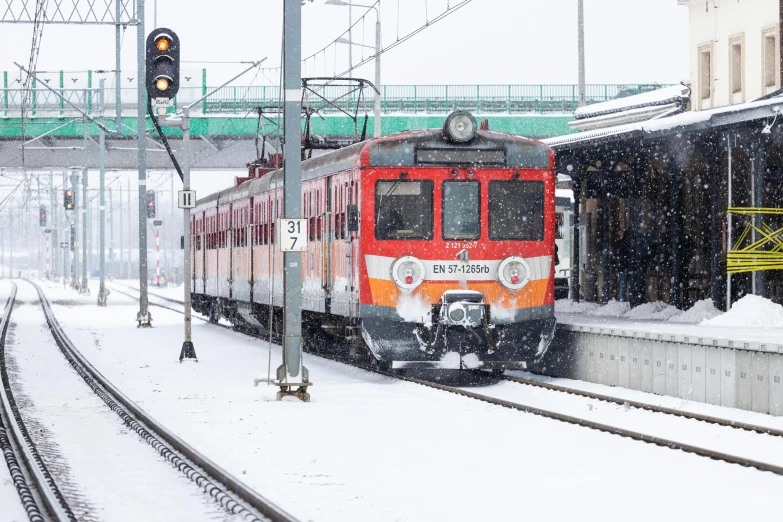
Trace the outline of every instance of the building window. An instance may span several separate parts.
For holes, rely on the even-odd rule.
[[[707,108],[712,106],[712,99],[713,87],[712,72],[713,68],[712,59],[713,54],[712,49],[712,44],[699,47],[699,93],[700,108]]]
[[[779,66],[777,43],[777,28],[773,26],[762,31],[763,43],[763,85],[767,93],[778,86]]]
[[[744,69],[745,65],[744,50],[744,35],[740,35],[730,38],[729,60],[730,74],[730,93],[733,97],[743,92],[744,86]],[[732,98],[731,102],[740,102],[744,100]]]

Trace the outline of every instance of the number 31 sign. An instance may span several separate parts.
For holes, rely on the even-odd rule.
[[[281,251],[307,251],[307,219],[278,219],[279,243]]]

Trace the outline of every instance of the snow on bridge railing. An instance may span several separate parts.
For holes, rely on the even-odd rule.
[[[489,85],[381,85],[381,109],[383,114],[445,114],[457,109],[469,110],[478,114],[572,114],[578,106],[578,86],[573,84],[523,84]],[[255,111],[259,105],[273,112],[280,99],[278,86],[225,86],[196,108],[203,114],[242,115]],[[661,88],[669,85],[654,84],[591,84],[586,86],[586,99],[588,104],[603,102]],[[63,75],[54,76],[52,86],[58,85],[58,90],[80,107],[84,107],[85,83],[88,91],[87,106],[91,112],[97,109],[97,91],[94,87],[93,76],[90,71],[84,79],[70,78],[75,83],[66,87]],[[39,112],[55,113],[64,116],[72,112],[51,93],[39,86],[26,101],[26,116],[34,116]],[[9,73],[3,73],[3,87],[0,91],[0,115],[18,118],[21,105],[21,95],[18,83],[9,82]],[[174,106],[192,102],[211,90],[203,73],[201,85],[181,87]],[[136,111],[136,88],[121,88],[122,110],[130,115]],[[115,112],[115,90],[107,87],[105,94],[107,115]],[[356,96],[347,96],[336,102],[339,107],[347,110],[356,106]],[[327,87],[324,95],[331,99],[338,97],[339,87]],[[366,93],[367,111],[372,112],[373,93]],[[321,112],[326,114],[339,112],[336,108],[326,107]]]

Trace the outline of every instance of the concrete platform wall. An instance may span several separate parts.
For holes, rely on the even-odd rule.
[[[783,416],[783,340],[778,344],[742,343],[720,339],[640,332],[611,328],[559,324],[555,339],[544,363],[547,374],[696,401]]]

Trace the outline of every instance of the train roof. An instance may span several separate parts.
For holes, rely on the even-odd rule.
[[[304,181],[359,167],[404,167],[417,165],[459,167],[552,168],[553,155],[548,145],[536,140],[485,130],[479,130],[469,144],[453,143],[444,138],[441,129],[430,129],[418,131],[407,131],[357,143],[302,162],[302,180]],[[217,201],[218,206],[253,195],[283,187],[283,169],[278,169],[263,176],[208,196],[197,201],[197,207]],[[470,154],[462,151],[475,151],[486,156],[471,158]],[[421,156],[424,151],[429,154],[425,163]],[[366,150],[368,161],[361,165]]]

